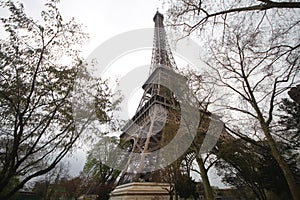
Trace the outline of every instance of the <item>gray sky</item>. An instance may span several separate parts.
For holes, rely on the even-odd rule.
[[[63,19],[69,19],[73,16],[78,23],[82,23],[85,27],[84,31],[90,34],[90,41],[83,47],[83,56],[87,56],[100,44],[113,36],[129,30],[141,28],[153,28],[153,23],[152,19],[157,9],[163,13],[164,9],[160,0],[88,0],[82,1],[66,0],[62,0],[59,5],[59,6]],[[20,0],[24,5],[26,11],[31,15],[35,17],[39,16],[45,0]]]

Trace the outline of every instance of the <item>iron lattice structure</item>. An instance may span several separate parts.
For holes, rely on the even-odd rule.
[[[154,38],[150,71],[150,75],[142,87],[144,89],[144,93],[140,101],[139,105],[135,114],[130,121],[124,126],[122,135],[120,136],[123,147],[127,145],[128,151],[131,152],[124,170],[121,176],[120,184],[133,181],[152,181],[161,182],[162,180],[154,172],[157,163],[157,159],[161,159],[158,153],[151,157],[147,156],[150,152],[154,152],[159,150],[171,140],[176,132],[175,130],[179,120],[180,106],[174,94],[168,87],[175,80],[185,83],[186,81],[185,77],[175,72],[177,67],[167,40],[166,32],[163,23],[163,15],[157,11],[153,19],[155,25],[154,34]],[[134,153],[135,158],[132,157]]]
[[[189,136],[189,123],[193,121],[185,118],[187,124],[184,128],[180,128],[182,121],[184,115],[194,119],[204,119],[198,121],[193,125],[196,129],[195,132],[199,132],[204,134],[198,134],[193,136],[196,140],[203,141],[203,137],[209,128],[208,125],[211,119],[211,114],[194,107],[190,107],[192,110],[186,109],[184,98],[189,101],[192,99],[188,96],[178,99],[178,94],[182,94],[186,95],[187,87],[187,79],[182,75],[177,73],[178,69],[172,54],[167,38],[163,23],[163,15],[157,12],[153,19],[155,24],[152,56],[150,70],[150,75],[142,87],[144,92],[136,112],[130,121],[126,124],[120,137],[120,147],[130,152],[123,171],[120,178],[119,183],[120,184],[136,181],[143,181],[164,182],[163,178],[164,169],[159,166],[161,160],[168,159],[173,162],[177,158],[179,159],[192,153],[189,149],[185,152],[176,153],[181,146],[184,146],[185,138]],[[162,149],[174,139],[175,135],[178,146],[175,145],[174,148],[165,152]],[[200,117],[193,115],[191,110],[195,111]],[[174,92],[177,91],[177,97]]]
[[[154,35],[151,64],[150,69],[150,74],[158,67],[163,66],[168,68],[172,70],[178,70],[177,66],[173,57],[172,52],[167,39],[166,33],[163,22],[164,18],[162,14],[158,12],[154,16],[153,20],[155,24]]]

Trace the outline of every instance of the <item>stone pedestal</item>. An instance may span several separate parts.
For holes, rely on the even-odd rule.
[[[111,192],[110,196],[110,200],[169,200],[170,196],[168,190],[170,189],[170,185],[167,183],[144,182],[132,182],[134,183],[130,183],[118,186]]]

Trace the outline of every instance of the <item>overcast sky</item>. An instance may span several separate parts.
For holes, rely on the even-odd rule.
[[[100,44],[113,36],[129,30],[141,28],[153,28],[153,21],[152,19],[158,8],[160,12],[165,12],[161,1],[157,0],[88,0],[82,1],[66,0],[62,0],[59,5],[63,19],[69,19],[73,16],[78,23],[82,23],[85,27],[85,31],[90,34],[90,40],[83,49],[83,56],[87,56]],[[20,0],[24,5],[26,12],[35,17],[39,16],[45,0]]]

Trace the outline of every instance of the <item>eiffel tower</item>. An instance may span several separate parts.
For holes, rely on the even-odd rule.
[[[169,46],[163,22],[164,18],[162,14],[157,11],[153,19],[155,24],[154,33],[154,38],[151,63],[150,68],[150,75],[142,87],[144,92],[136,112],[130,121],[126,124],[120,137],[120,146],[130,152],[128,159],[120,179],[119,184],[131,182],[163,182],[162,175],[164,164],[173,161],[178,155],[174,152],[179,149],[176,145],[164,152],[163,150],[174,138],[178,131],[183,109],[182,110],[183,101],[178,99],[178,95],[187,90],[186,78],[178,73],[178,69]],[[179,143],[180,138],[177,137],[177,143]],[[187,113],[190,111],[184,111]]]

